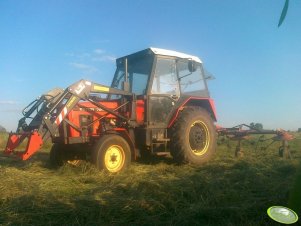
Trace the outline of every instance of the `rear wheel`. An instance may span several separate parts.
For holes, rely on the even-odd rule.
[[[170,133],[171,140],[170,144],[171,154],[176,161],[180,163],[190,163],[194,164],[199,165],[209,160],[212,156],[216,148],[216,132],[214,124],[212,119],[206,110],[200,108],[194,107],[190,107],[183,110],[179,116],[177,120],[171,129],[171,135]]]
[[[108,172],[115,173],[119,172],[123,170],[129,166],[131,160],[131,156],[130,147],[128,143],[125,139],[118,135],[112,134],[102,136],[95,146],[93,152],[93,159],[96,166],[99,170],[104,170]]]

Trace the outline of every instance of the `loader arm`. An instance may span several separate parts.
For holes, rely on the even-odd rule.
[[[135,121],[135,115],[128,118],[105,106],[93,100],[89,95],[93,93],[98,93],[122,95],[122,96],[135,99],[135,95],[131,93],[99,84],[84,80],[80,80],[64,90],[60,89],[56,89],[52,90],[38,98],[27,106],[23,111],[24,116],[19,120],[18,127],[15,133],[10,133],[4,153],[7,154],[14,154],[24,160],[29,158],[42,147],[43,144],[49,137],[54,138],[59,136],[59,127],[71,110],[82,100],[87,101],[120,119],[134,125]],[[24,151],[18,151],[21,144],[26,142]]]

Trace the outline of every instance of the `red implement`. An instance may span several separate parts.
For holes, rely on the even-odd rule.
[[[6,147],[4,151],[5,154],[14,154],[21,158],[22,160],[26,160],[32,156],[33,154],[39,150],[43,143],[43,141],[39,133],[35,131],[34,132],[22,133],[23,134],[14,133],[10,133]],[[22,143],[26,140],[27,137],[27,143],[25,151],[16,151],[15,149]]]
[[[285,141],[289,141],[294,139],[294,136],[293,135],[288,133],[287,131],[280,129],[277,130],[277,136],[273,139],[276,140]]]

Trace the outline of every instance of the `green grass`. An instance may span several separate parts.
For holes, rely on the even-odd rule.
[[[301,156],[301,140],[291,141],[293,160],[286,160],[278,157],[278,144],[273,145],[267,150],[255,149],[254,145],[244,143],[244,156],[240,158],[234,158],[235,143],[231,143],[233,147],[229,150],[225,144],[219,145],[215,157],[210,162],[199,167],[188,165],[175,165],[170,158],[154,158],[147,162],[134,162],[129,169],[116,175],[110,175],[98,171],[90,164],[84,163],[76,167],[67,165],[55,170],[48,166],[48,150],[40,151],[28,161],[24,162],[0,155],[0,225],[145,225],[279,225],[268,218],[266,212],[267,208],[273,205],[287,205],[289,194]],[[1,150],[4,143],[0,140]]]

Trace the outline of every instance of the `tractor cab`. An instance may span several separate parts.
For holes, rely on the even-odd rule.
[[[191,95],[203,97],[207,97],[209,96],[201,60],[197,57],[173,51],[155,48],[148,48],[148,49],[123,57],[117,59],[116,64],[117,68],[113,80],[111,87],[120,89],[124,89],[138,95],[166,95],[176,99],[183,95]]]
[[[209,94],[201,60],[198,57],[164,49],[154,48],[149,48],[124,57],[116,59],[116,64],[117,68],[112,82],[111,87],[134,93],[138,99],[146,100],[146,105],[145,110],[147,111],[145,121],[151,127],[167,128],[175,109],[179,107],[183,102],[192,97],[199,98],[208,98]],[[118,98],[114,95],[110,95],[108,99],[113,99]]]

